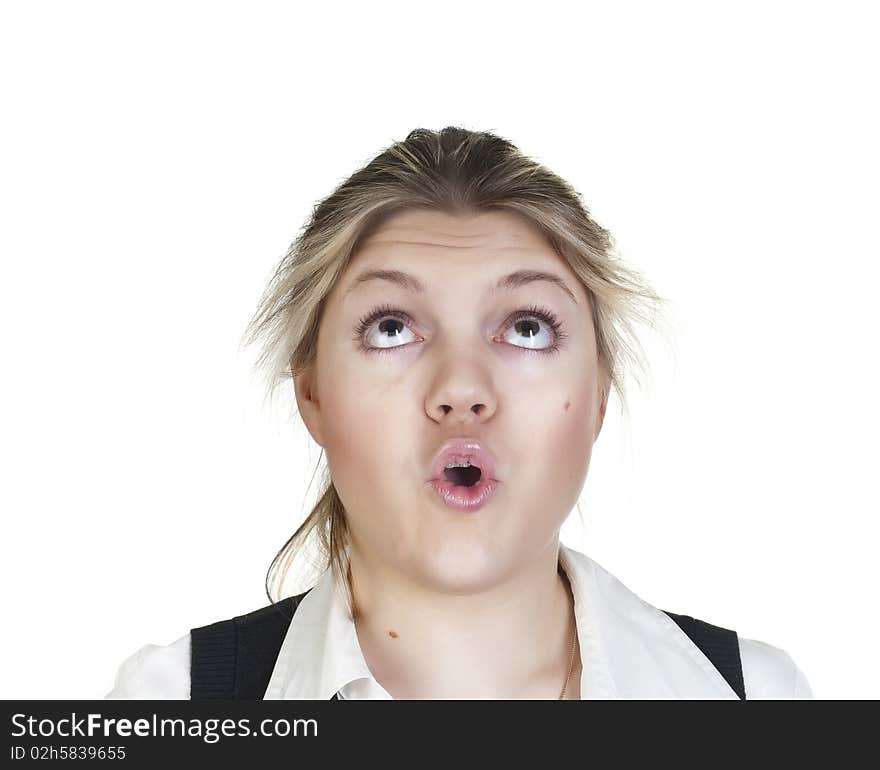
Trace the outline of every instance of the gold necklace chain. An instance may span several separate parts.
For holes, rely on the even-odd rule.
[[[571,635],[572,639],[568,673],[558,700],[563,700],[573,670],[574,656],[577,638],[577,628],[576,617],[573,625]],[[558,567],[559,574],[564,575],[565,582],[570,586],[567,576],[562,569],[560,564]]]
[[[563,700],[573,668],[575,648],[576,646],[576,624],[575,622],[572,632],[572,641],[568,673],[566,679],[559,697],[559,700]]]

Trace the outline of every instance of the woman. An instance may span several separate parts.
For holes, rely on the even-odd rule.
[[[290,375],[300,416],[328,459],[323,491],[312,512],[274,560],[269,576],[283,579],[293,557],[315,543],[325,558],[315,586],[290,598],[267,589],[272,605],[192,631],[168,646],[146,645],[122,664],[110,698],[404,699],[769,698],[812,697],[806,678],[785,651],[702,621],[651,607],[590,558],[559,543],[559,529],[578,500],[613,387],[625,408],[623,368],[640,360],[632,322],[649,318],[649,304],[663,301],[614,256],[611,235],[596,223],[570,185],[496,135],[450,127],[439,132],[418,129],[383,152],[322,201],[275,274],[248,329],[250,341],[265,338],[259,364],[269,370],[269,392]]]

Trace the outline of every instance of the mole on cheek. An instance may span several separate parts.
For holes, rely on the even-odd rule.
[[[564,407],[566,411],[570,408],[570,401],[567,400]]]
[[[389,630],[389,636],[391,636],[393,638],[397,638],[398,636],[397,632],[396,632],[393,630]]]

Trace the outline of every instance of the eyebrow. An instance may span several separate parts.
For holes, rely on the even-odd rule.
[[[574,303],[578,304],[576,297],[561,277],[553,273],[536,270],[524,270],[513,272],[500,278],[492,291],[511,290],[538,281],[548,282],[559,287],[571,298]],[[369,281],[380,280],[391,282],[410,292],[421,294],[425,294],[425,287],[417,278],[405,272],[398,270],[376,269],[370,269],[359,274],[345,292],[346,296],[359,286]]]

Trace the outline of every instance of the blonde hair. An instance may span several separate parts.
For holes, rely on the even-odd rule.
[[[395,142],[339,185],[317,206],[277,267],[245,332],[245,345],[264,340],[255,367],[265,373],[270,398],[281,383],[315,366],[318,329],[326,298],[362,242],[390,215],[406,209],[429,209],[455,214],[469,214],[492,210],[518,213],[536,226],[581,281],[590,300],[599,363],[619,397],[624,413],[627,409],[624,375],[627,368],[644,369],[643,351],[633,328],[636,322],[652,324],[661,299],[635,271],[625,266],[615,253],[612,235],[593,220],[579,193],[564,180],[517,149],[511,142],[491,132],[448,127],[439,131],[417,128],[402,141]],[[277,585],[283,581],[295,556],[314,538],[317,542],[320,572],[330,566],[346,593],[350,618],[356,617],[347,554],[347,527],[344,507],[325,465],[319,498],[308,516],[277,554],[267,573],[266,590],[271,601],[278,601]]]

